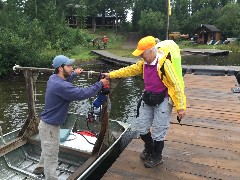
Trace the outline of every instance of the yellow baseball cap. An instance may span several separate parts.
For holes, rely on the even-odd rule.
[[[135,56],[139,56],[146,50],[150,49],[156,45],[156,42],[154,37],[152,36],[148,36],[143,38],[138,42],[137,48],[132,54]]]

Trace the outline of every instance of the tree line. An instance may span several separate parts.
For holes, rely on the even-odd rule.
[[[223,38],[232,37],[239,37],[240,31],[240,0],[170,0],[171,8],[170,24],[169,31],[175,32],[177,31],[183,34],[188,34],[192,35],[193,31],[202,24],[210,24],[215,26],[222,31]],[[161,39],[165,38],[167,16],[167,6],[168,0],[136,0],[133,9],[132,26],[134,31],[139,30],[144,34],[152,34],[159,37]]]
[[[77,17],[80,22],[82,22],[83,26],[87,16],[96,17],[99,13],[104,17],[105,13],[125,18],[127,14],[127,10],[132,5],[133,1],[129,0],[51,0],[0,0],[0,31],[1,35],[0,40],[0,76],[6,76],[11,71],[12,67],[16,64],[23,66],[51,67],[51,59],[57,54],[66,53],[77,45],[85,47],[92,37],[87,32],[79,28],[74,29],[67,26],[66,20],[66,16],[70,16],[73,15]],[[103,19],[103,25],[104,23],[104,18]]]
[[[69,52],[73,48],[78,45],[84,47],[92,38],[84,29],[87,16],[91,16],[94,30],[96,28],[95,19],[100,13],[102,16],[102,28],[104,28],[105,22],[105,15],[113,16],[117,18],[121,16],[121,30],[134,31],[139,31],[144,35],[153,35],[161,39],[165,39],[167,6],[168,0],[0,0],[0,31],[1,35],[0,40],[0,76],[6,75],[16,63],[24,66],[51,67],[51,63],[49,60],[57,54]],[[195,28],[202,24],[212,24],[217,26],[222,32],[225,37],[239,37],[240,25],[240,0],[170,0],[172,6],[170,20],[170,31],[179,31],[183,34],[191,34]],[[66,16],[74,16],[78,18],[77,20],[81,23],[81,26],[75,29],[67,27]],[[132,9],[133,13],[132,22],[126,22],[127,12],[128,9]]]

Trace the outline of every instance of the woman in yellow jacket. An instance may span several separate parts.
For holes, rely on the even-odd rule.
[[[181,120],[185,116],[186,102],[186,98],[184,92],[184,85],[178,77],[171,60],[171,54],[169,50],[170,47],[163,47],[160,50],[156,48],[155,38],[151,36],[144,37],[138,43],[137,49],[132,53],[134,56],[138,56],[143,59],[132,65],[108,73],[104,73],[104,75],[111,79],[118,78],[124,78],[143,74],[144,84],[144,92],[139,104],[139,114],[136,123],[136,129],[144,143],[145,148],[139,157],[146,162],[144,162],[145,167],[149,168],[154,167],[163,162],[162,157],[162,151],[164,147],[164,141],[166,133],[170,126],[170,118],[171,118],[173,103],[177,111],[178,116]]]

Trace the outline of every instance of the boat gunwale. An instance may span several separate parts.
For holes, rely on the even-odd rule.
[[[122,128],[126,128],[125,129],[121,134],[108,149],[95,160],[89,167],[85,170],[84,171],[77,179],[77,180],[81,180],[85,178],[84,177],[92,170],[92,168],[103,160],[106,155],[107,157],[108,152],[109,154],[111,149],[112,150],[115,145],[120,141],[122,137],[130,128],[131,124],[129,124],[121,122],[115,120],[111,120],[116,122],[120,125],[124,127]]]

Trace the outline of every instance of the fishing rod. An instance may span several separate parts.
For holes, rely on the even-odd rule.
[[[53,72],[56,70],[54,69],[46,68],[30,67],[24,67],[17,65],[16,64],[13,68],[14,71],[19,70],[30,70],[34,72]],[[82,71],[81,74],[87,74],[89,76],[94,76],[92,75],[97,76],[101,73],[99,72],[98,72],[90,70],[91,71]]]

